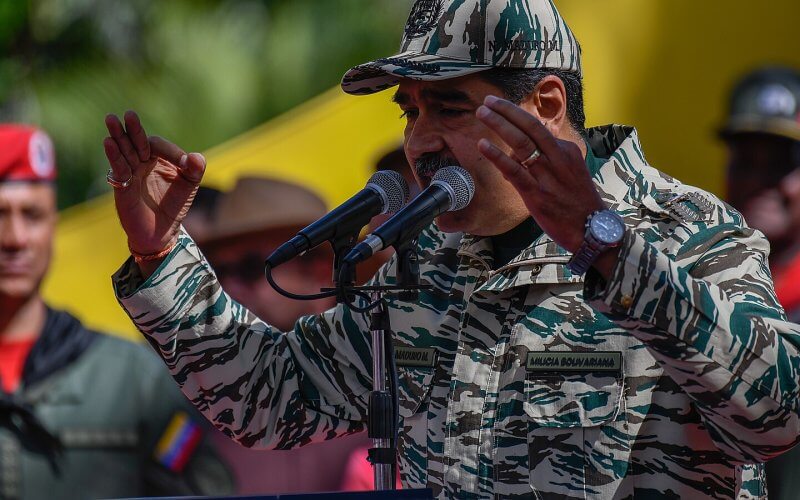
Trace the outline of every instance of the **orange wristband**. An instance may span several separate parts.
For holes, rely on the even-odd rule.
[[[149,254],[141,254],[132,250],[129,245],[129,250],[136,263],[139,264],[143,262],[152,261],[160,259],[168,255],[177,245],[177,241],[174,241],[165,248],[158,252]]]

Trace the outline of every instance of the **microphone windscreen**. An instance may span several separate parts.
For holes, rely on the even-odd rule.
[[[455,166],[448,166],[440,169],[435,173],[432,179],[432,183],[437,181],[449,185],[452,189],[453,197],[451,211],[461,210],[469,204],[474,195],[475,189],[474,181],[468,172],[461,167]]]
[[[383,214],[396,212],[406,204],[410,196],[410,192],[407,182],[399,172],[388,170],[383,170],[374,173],[369,179],[366,187],[373,189],[381,196],[384,202],[383,210]]]

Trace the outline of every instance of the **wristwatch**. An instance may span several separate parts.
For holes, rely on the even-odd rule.
[[[567,266],[574,275],[583,275],[591,266],[602,252],[617,247],[621,244],[626,227],[623,218],[610,209],[596,211],[588,217],[585,226],[586,230],[584,240],[580,247],[572,256]]]

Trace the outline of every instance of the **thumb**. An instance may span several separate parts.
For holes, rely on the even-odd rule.
[[[204,174],[206,166],[206,161],[202,154],[198,153],[191,153],[181,157],[179,166],[181,175],[187,180],[195,184],[199,184]]]

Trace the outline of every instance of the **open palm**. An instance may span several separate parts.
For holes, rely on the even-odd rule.
[[[110,176],[118,182],[130,181],[127,186],[114,188],[115,205],[122,226],[128,238],[128,245],[132,252],[145,255],[155,254],[171,246],[177,237],[179,227],[191,204],[205,170],[205,159],[198,153],[187,154],[175,144],[156,136],[147,136],[137,115],[129,110],[124,116],[124,127],[117,115],[108,115],[105,120],[110,136],[104,140],[104,148],[111,167]]]

